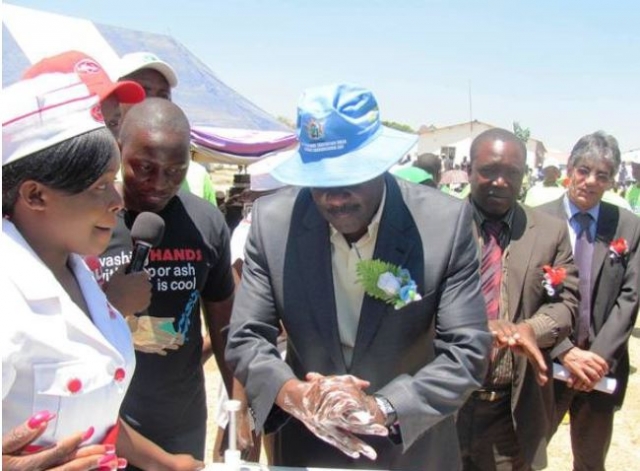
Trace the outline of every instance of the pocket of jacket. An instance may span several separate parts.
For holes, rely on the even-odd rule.
[[[34,411],[45,410],[56,413],[56,417],[49,425],[39,441],[50,444],[76,433],[86,431],[91,425],[96,429],[95,439],[99,439],[105,427],[112,425],[117,421],[119,407],[125,392],[124,369],[115,367],[111,362],[102,365],[98,365],[84,361],[73,361],[64,363],[34,364]]]

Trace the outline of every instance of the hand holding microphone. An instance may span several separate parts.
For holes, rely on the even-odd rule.
[[[162,241],[164,234],[165,224],[163,219],[155,213],[147,212],[142,212],[136,218],[133,224],[131,232],[131,236],[134,242],[134,246],[130,263],[126,269],[126,273],[136,273],[142,271],[147,260],[151,248],[158,245]]]
[[[151,249],[161,243],[164,234],[165,224],[163,219],[155,213],[147,212],[142,212],[136,218],[132,226],[131,235],[134,244],[130,264],[126,267],[123,281],[128,281],[126,288],[126,300],[131,307],[136,306],[132,314],[141,313],[149,306],[151,299],[151,284],[144,269]],[[149,316],[145,314],[129,317],[128,322],[132,335],[134,346],[137,350],[145,353],[166,355],[168,350],[177,350],[184,342],[184,336],[173,329],[174,318],[161,318]],[[143,277],[145,281],[144,287],[134,285]]]
[[[161,243],[164,233],[164,222],[161,217],[154,213],[144,212],[138,215],[133,224],[131,234],[134,244],[130,264],[126,268],[117,270],[103,288],[111,304],[115,307],[126,317],[142,312],[147,309],[151,301],[151,291],[152,287],[148,274],[143,270],[151,248]]]

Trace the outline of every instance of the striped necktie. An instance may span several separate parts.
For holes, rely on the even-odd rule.
[[[488,320],[498,319],[500,310],[500,287],[502,276],[502,251],[499,241],[503,223],[499,221],[484,221],[483,228],[486,235],[486,239],[482,249],[481,274],[481,288],[485,300],[487,315]]]

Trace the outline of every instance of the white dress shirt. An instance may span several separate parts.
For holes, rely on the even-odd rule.
[[[95,432],[86,443],[100,443],[118,420],[119,408],[135,369],[135,357],[130,332],[122,316],[112,307],[80,256],[71,254],[69,264],[77,280],[91,314],[91,319],[75,304],[48,268],[34,252],[11,222],[3,219],[3,232],[0,240],[3,266],[0,284],[2,295],[4,325],[0,332],[2,355],[2,427],[3,435],[38,412],[46,410],[57,415],[49,423],[45,433],[34,444],[47,445],[79,432],[84,432],[94,426]]]
[[[372,260],[377,240],[378,230],[386,198],[386,186],[379,207],[367,228],[367,232],[356,242],[352,244],[347,243],[343,235],[330,225],[330,236],[333,280],[339,332],[345,364],[350,367],[357,334],[364,294],[364,288],[358,280],[357,271],[357,265],[362,260]]]

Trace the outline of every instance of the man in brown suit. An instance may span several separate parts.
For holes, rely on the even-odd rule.
[[[500,129],[491,129],[477,136],[471,147],[470,199],[480,251],[482,289],[485,298],[489,327],[494,335],[494,348],[489,372],[481,389],[473,393],[458,414],[457,427],[462,453],[464,470],[530,470],[536,456],[543,465],[546,460],[546,440],[553,418],[553,388],[549,379],[551,363],[549,349],[569,335],[577,309],[577,278],[566,226],[547,215],[525,207],[515,202],[521,186],[526,164],[526,150],[523,143],[511,132]],[[562,283],[544,283],[545,266],[566,272]]]

